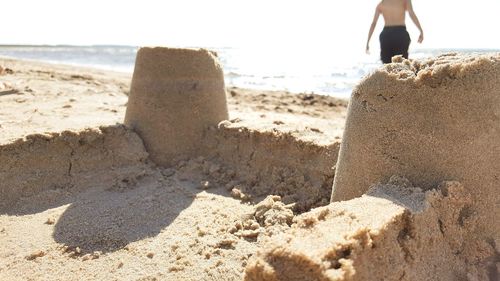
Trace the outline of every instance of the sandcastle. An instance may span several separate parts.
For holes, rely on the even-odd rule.
[[[339,151],[339,140],[321,144],[303,140],[273,127],[269,132],[255,126],[255,120],[225,121],[227,113],[222,72],[213,53],[203,50],[186,50],[162,48],[144,48],[139,51],[125,123],[140,135],[125,126],[104,126],[97,129],[31,135],[1,147],[0,184],[0,260],[0,279],[53,279],[78,280],[82,276],[94,280],[118,279],[163,280],[346,280],[478,280],[495,281],[500,279],[500,243],[497,218],[499,210],[497,179],[498,127],[499,56],[463,57],[448,55],[421,62],[398,59],[366,78],[355,90],[350,106],[347,126],[336,171],[332,168]],[[289,120],[307,123],[300,114]],[[334,176],[333,202],[328,205]],[[84,83],[90,88],[101,83]]]
[[[312,211],[297,218],[291,230],[270,240],[254,257],[246,269],[246,280],[500,280],[500,174],[500,56],[461,56],[449,54],[421,62],[398,59],[364,79],[354,91],[348,109],[347,122],[339,154],[330,205]]]
[[[221,121],[229,119],[226,101],[223,72],[215,53],[202,49],[180,49],[160,47],[144,47],[138,51],[124,123],[135,131],[142,139],[151,159],[162,166],[172,166],[183,160],[199,157],[212,158],[238,169],[235,173],[240,177],[245,177],[252,187],[253,193],[266,194],[269,189],[281,184],[281,196],[293,195],[297,210],[307,210],[314,206],[327,204],[333,173],[331,166],[331,160],[337,158],[338,144],[334,143],[331,148],[299,143],[286,136],[277,139],[271,134],[252,133],[245,129],[239,128],[227,129],[227,124],[221,124],[217,130],[208,130],[218,125]],[[227,138],[234,133],[226,131],[238,132],[235,138]],[[289,154],[294,154],[293,159],[286,159]],[[261,182],[264,187],[257,186],[257,182]],[[269,157],[269,153],[273,153],[273,157]],[[287,179],[280,180],[281,176]]]
[[[366,208],[388,213],[387,221],[375,219],[375,225],[368,221],[365,226],[380,235],[368,234],[369,243],[352,233],[352,228],[340,228],[335,231],[354,236],[361,248],[348,245],[349,250],[335,250],[320,260],[330,260],[330,267],[299,267],[302,262],[315,264],[314,260],[323,255],[322,244],[328,254],[332,247],[346,248],[350,241],[323,243],[331,240],[305,231],[294,230],[293,239],[281,237],[294,244],[273,244],[257,255],[247,268],[246,280],[269,280],[305,276],[298,272],[287,276],[290,267],[300,271],[317,271],[310,278],[366,279],[370,274],[377,277],[376,270],[359,262],[375,254],[365,243],[378,244],[382,252],[402,246],[390,255],[404,265],[390,276],[396,276],[402,272],[410,279],[425,276],[417,274],[428,266],[425,260],[426,250],[418,245],[440,240],[435,236],[437,228],[445,237],[429,262],[443,265],[437,270],[427,272],[448,279],[465,274],[463,270],[453,270],[454,266],[474,270],[467,258],[475,255],[478,272],[475,276],[488,276],[496,265],[497,245],[500,241],[500,224],[496,222],[500,214],[499,188],[500,126],[498,122],[500,111],[500,61],[498,57],[461,57],[453,55],[447,55],[423,62],[412,62],[400,59],[369,76],[355,89],[349,106],[347,123],[337,166],[331,201],[349,200],[362,196],[373,185],[391,182],[369,193],[361,199]],[[165,49],[141,49],[138,53],[126,123],[137,130],[155,162],[168,166],[178,159],[197,156],[207,126],[216,124],[227,117],[223,86],[222,72],[208,51]],[[321,250],[309,262],[307,257],[293,258],[300,250],[291,246],[297,243],[313,244]],[[357,201],[349,201],[339,205],[333,204],[329,212],[336,212],[340,207],[353,212],[352,216],[364,216],[364,211],[356,211]],[[203,58],[207,68],[192,63],[182,64],[195,58]],[[330,219],[343,221],[347,218],[344,211]],[[382,209],[377,198],[392,202]],[[435,188],[441,188],[439,195],[424,192]],[[313,220],[328,220],[328,215],[321,215]],[[402,176],[402,180],[394,180],[393,175]],[[388,278],[382,271],[380,278]],[[339,259],[352,260],[351,264]],[[328,273],[332,268],[339,271]],[[182,70],[173,71],[174,66]],[[461,237],[457,243],[455,236]],[[279,260],[276,264],[267,264]]]
[[[134,129],[142,138],[147,149],[150,153],[152,160],[159,164],[169,166],[179,160],[188,158],[196,155],[207,127],[217,125],[220,121],[228,119],[224,82],[222,69],[215,58],[215,54],[206,50],[163,48],[142,48],[138,51],[125,119],[125,124]]]

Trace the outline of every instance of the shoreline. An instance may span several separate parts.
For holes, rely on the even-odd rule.
[[[38,63],[51,65],[55,67],[59,66],[60,67],[62,66],[79,69],[87,69],[91,71],[98,71],[110,73],[115,73],[118,75],[128,75],[132,76],[133,70],[133,65],[130,69],[124,70],[123,68],[110,66],[111,65],[91,65],[93,64],[84,65],[80,63],[74,63],[45,60],[28,59],[24,58],[18,58],[10,56],[0,55],[0,60],[4,60],[21,61],[28,63],[34,64],[38,64]],[[260,87],[248,88],[239,86],[235,84],[227,84],[226,87],[229,88],[237,88],[245,90],[253,91],[276,92],[285,92],[291,94],[296,94],[300,93],[318,95],[332,97],[337,99],[348,100],[349,96],[344,93],[340,92],[326,92],[304,91],[292,91],[285,89],[272,89],[264,87]],[[225,75],[231,76],[233,72],[230,72]],[[266,79],[270,77],[265,77],[262,79]]]

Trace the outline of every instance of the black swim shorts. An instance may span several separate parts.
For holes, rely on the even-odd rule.
[[[385,26],[379,37],[380,41],[381,53],[381,60],[385,63],[391,63],[392,56],[401,55],[405,58],[408,58],[408,50],[411,40],[405,26]]]

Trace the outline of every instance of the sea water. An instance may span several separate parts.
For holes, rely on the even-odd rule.
[[[247,88],[267,90],[282,90],[294,93],[302,92],[329,95],[341,98],[349,98],[353,87],[365,76],[382,65],[377,54],[368,55],[361,52],[339,53],[329,49],[313,48],[304,49],[282,48],[248,48],[215,47],[206,49],[215,50],[224,69],[226,85]],[[132,73],[138,47],[132,46],[0,46],[0,56],[41,61],[79,66],[85,66],[109,70]],[[489,50],[471,49],[463,50],[441,49],[432,49],[420,50],[411,50],[410,57],[415,58],[422,58],[450,52],[475,53],[498,52],[498,50]]]

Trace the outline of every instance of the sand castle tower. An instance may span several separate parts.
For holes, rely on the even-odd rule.
[[[173,164],[178,160],[196,155],[203,140],[205,130],[210,126],[217,125],[220,121],[228,119],[223,72],[215,54],[203,49],[177,49],[156,47],[158,48],[141,48],[138,52],[131,87],[128,105],[125,117],[125,124],[131,127],[140,135],[143,140],[152,160],[161,165],[168,166]]]
[[[385,183],[393,175],[405,176],[416,185],[425,188],[433,188],[443,180],[459,180],[474,198],[474,208],[460,211],[462,220],[475,215],[481,218],[476,232],[472,237],[495,242],[500,246],[500,56],[462,57],[452,54],[440,56],[434,60],[415,62],[399,59],[399,63],[389,64],[363,80],[354,91],[349,105],[346,127],[340,151],[332,194],[332,201],[348,200],[361,195],[373,184],[379,182]]]

